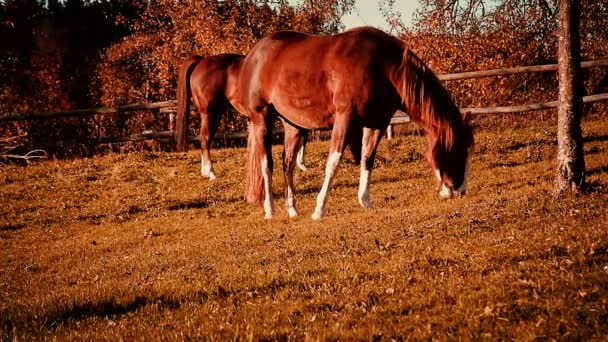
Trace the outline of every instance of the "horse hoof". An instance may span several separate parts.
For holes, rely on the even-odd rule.
[[[373,209],[373,206],[371,202],[369,201],[362,201],[361,203],[360,201],[360,206],[361,204],[362,208],[367,209]]]
[[[359,200],[359,202],[362,208],[367,209],[372,209],[373,207],[371,200],[370,200],[368,196],[368,198],[364,198]]]
[[[301,165],[299,164],[298,166],[300,170],[304,172],[308,170],[308,168],[304,165],[303,164]]]
[[[201,176],[205,178],[209,178],[210,180],[214,180],[218,178],[214,172],[207,172],[201,171]]]
[[[215,180],[217,177],[211,164],[201,164],[201,170],[200,168],[201,174],[201,176],[208,178],[211,180]]]
[[[265,220],[271,220],[275,217],[274,216],[273,214],[265,214]]]
[[[311,218],[316,221],[321,219],[323,216],[323,211],[321,210],[316,210],[316,208],[311,217]]]
[[[288,216],[291,218],[297,217],[298,215],[298,214],[295,208],[289,208],[287,209],[288,213]]]

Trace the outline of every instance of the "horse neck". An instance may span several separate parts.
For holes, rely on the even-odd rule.
[[[406,110],[411,119],[418,124],[432,137],[439,140],[449,149],[453,143],[456,131],[454,126],[459,125],[460,113],[447,91],[440,82],[432,71],[416,57],[413,61],[405,57],[397,77],[400,87],[398,87]]]
[[[443,108],[429,104],[424,104],[416,110],[412,110],[412,120],[420,125],[426,131],[428,136],[438,140],[448,149],[450,149],[456,139],[455,138],[457,131],[455,127],[459,123],[451,118],[440,113],[445,113]]]

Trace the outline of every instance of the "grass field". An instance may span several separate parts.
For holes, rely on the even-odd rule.
[[[182,340],[186,339],[371,340],[606,340],[608,336],[608,116],[590,116],[584,122],[588,191],[555,197],[551,189],[555,172],[556,138],[554,121],[532,122],[519,128],[478,130],[468,195],[446,202],[437,196],[437,186],[424,158],[425,140],[415,135],[382,142],[372,180],[373,210],[362,210],[357,203],[358,168],[347,155],[329,197],[327,217],[318,222],[310,220],[327,155],[327,142],[311,142],[307,156],[309,171],[296,173],[300,217],[289,220],[282,204],[283,182],[280,167],[275,171],[276,219],[265,222],[262,209],[244,203],[245,149],[213,150],[218,181],[200,178],[198,152],[111,154],[90,159],[41,161],[29,166],[0,165],[0,340]],[[274,146],[277,165],[282,147]]]

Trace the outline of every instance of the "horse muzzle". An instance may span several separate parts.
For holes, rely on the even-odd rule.
[[[443,199],[451,199],[455,197],[461,197],[465,195],[466,193],[466,186],[462,186],[458,189],[453,191],[453,187],[442,184],[442,187],[439,193],[439,196]]]

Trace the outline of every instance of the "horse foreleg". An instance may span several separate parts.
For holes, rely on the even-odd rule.
[[[329,188],[338,170],[339,164],[345,148],[346,133],[347,133],[349,122],[346,120],[341,122],[336,121],[336,122],[332,131],[332,138],[330,151],[325,171],[325,176],[323,184],[317,198],[316,207],[312,215],[312,220],[319,220],[325,213],[325,209]]]
[[[285,146],[283,154],[283,171],[285,178],[285,206],[288,213],[289,217],[294,217],[298,215],[295,202],[294,171],[296,160],[300,155],[301,149],[302,135],[300,131],[296,128],[286,124],[284,124],[285,132]]]
[[[262,158],[261,171],[263,176],[264,182],[264,189],[265,193],[264,200],[263,204],[265,213],[265,219],[272,219],[274,216],[274,205],[272,193],[272,169],[271,165],[272,161],[272,157],[270,153],[268,153]]]
[[[305,157],[305,149],[308,138],[308,133],[307,131],[304,133],[300,133],[300,138],[298,142],[298,150],[296,160],[298,166],[301,171],[306,171],[308,170],[305,164],[304,155]]]
[[[361,169],[358,194],[358,198],[360,205],[364,208],[368,209],[372,208],[371,196],[369,190],[371,179],[371,174],[378,145],[383,135],[383,131],[376,129],[364,128],[363,133],[361,153]]]

